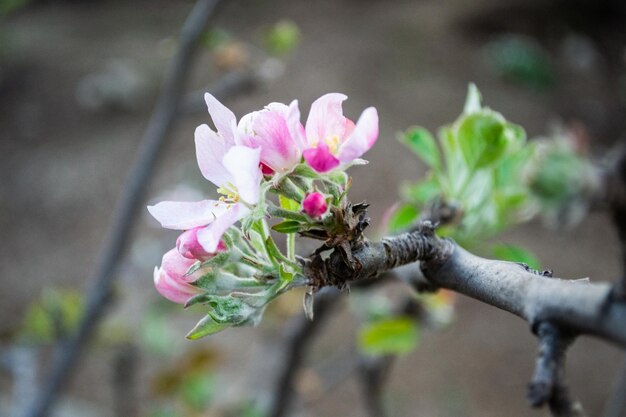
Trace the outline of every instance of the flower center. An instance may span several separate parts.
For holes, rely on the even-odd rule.
[[[233,204],[238,203],[240,199],[237,189],[232,183],[226,183],[217,189],[217,192],[223,195],[219,197],[219,201],[226,203]]]
[[[328,147],[330,152],[335,156],[341,143],[341,138],[337,135],[331,135],[333,136],[328,136],[323,140],[324,142]],[[312,148],[317,148],[319,144],[319,140],[315,140],[312,144]]]

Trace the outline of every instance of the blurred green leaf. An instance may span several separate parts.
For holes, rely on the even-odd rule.
[[[290,211],[298,211],[300,207],[300,204],[296,201],[284,196],[281,194],[280,196],[279,194],[279,199],[280,207]]]
[[[491,164],[503,154],[506,149],[508,142],[507,137],[504,135],[505,125],[504,119],[499,114],[488,111],[484,111],[479,113],[474,113],[464,117],[460,121],[457,132],[458,141],[466,162],[468,166],[476,169],[484,167]]]
[[[495,257],[503,260],[527,264],[531,268],[538,270],[541,268],[541,264],[537,257],[530,251],[519,246],[507,244],[499,244],[492,247],[492,252]]]
[[[479,112],[482,108],[482,97],[480,92],[477,87],[474,83],[470,83],[468,87],[468,91],[465,103],[463,113],[468,114]]]
[[[180,388],[180,393],[181,399],[185,405],[197,411],[203,411],[208,407],[212,400],[214,395],[215,387],[214,379],[211,374],[199,373],[195,373],[188,376],[183,379]]]
[[[490,43],[486,47],[486,52],[489,62],[498,75],[507,80],[533,88],[546,88],[554,85],[556,78],[549,54],[542,46],[532,39],[527,37],[516,35],[506,35]]]
[[[394,211],[389,220],[388,226],[389,232],[397,232],[405,230],[412,225],[417,219],[419,215],[419,211],[411,204],[403,204]]]
[[[22,323],[22,327],[19,336],[20,338],[31,343],[51,343],[73,331],[76,327],[80,318],[82,311],[83,304],[82,295],[78,292],[74,290],[62,290],[49,288],[43,290],[40,296],[31,304],[27,310]]]
[[[277,23],[266,32],[264,38],[264,42],[267,49],[270,54],[278,56],[283,56],[293,51],[298,45],[300,38],[300,31],[297,25],[291,21],[285,20]]]
[[[419,333],[417,325],[411,318],[405,317],[390,318],[373,322],[366,325],[360,330],[358,338],[358,345],[360,350],[367,354],[377,356],[391,354],[405,354],[411,352],[417,345],[419,338]]]
[[[433,137],[428,130],[421,127],[411,127],[405,132],[399,134],[398,139],[423,160],[428,166],[434,169],[440,169],[441,165],[441,157],[437,146]]]
[[[4,16],[23,7],[27,5],[31,0],[0,0],[0,17]]]
[[[406,184],[402,186],[401,193],[402,197],[409,202],[416,205],[423,205],[435,198],[441,194],[441,188],[437,180],[432,176],[420,182],[413,184]]]
[[[213,50],[223,45],[231,39],[231,36],[229,32],[223,29],[219,28],[214,28],[206,31],[203,35],[200,40],[203,45],[212,50]]]

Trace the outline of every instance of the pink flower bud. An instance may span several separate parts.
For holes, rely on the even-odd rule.
[[[155,268],[154,275],[154,283],[157,290],[161,295],[171,301],[181,304],[185,304],[188,299],[202,292],[201,289],[190,284],[200,277],[198,271],[188,276],[184,276],[195,261],[182,256],[176,249],[172,249],[163,255],[161,268]]]
[[[326,201],[325,197],[320,192],[314,192],[307,195],[304,200],[302,204],[303,210],[306,214],[313,218],[318,218],[322,216],[326,213],[328,207]]]
[[[205,260],[213,257],[217,253],[223,252],[227,249],[225,244],[220,240],[216,253],[213,253],[207,252],[199,242],[197,235],[199,230],[204,227],[197,227],[184,232],[177,238],[176,245],[178,251],[183,257],[195,260]]]

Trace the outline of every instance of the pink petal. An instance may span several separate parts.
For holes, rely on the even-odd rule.
[[[197,202],[181,202],[167,201],[161,202],[153,206],[148,206],[148,210],[153,217],[161,223],[162,227],[177,230],[185,230],[209,224],[226,211],[226,204],[222,202],[213,200],[204,200]]]
[[[377,110],[373,107],[369,107],[363,111],[351,135],[341,146],[338,153],[338,158],[341,162],[346,163],[350,162],[360,157],[373,146],[377,139],[379,131]]]
[[[184,304],[192,297],[201,292],[199,288],[193,286],[187,283],[175,281],[166,273],[161,269],[155,268],[154,277],[154,284],[156,289],[162,296],[171,301],[180,304]]]
[[[198,231],[197,235],[198,241],[207,252],[212,253],[217,251],[223,234],[227,230],[239,220],[247,215],[250,211],[248,208],[241,204],[236,204],[231,206],[219,217],[208,226]]]
[[[226,107],[212,95],[207,92],[204,97],[207,105],[208,111],[219,134],[224,138],[225,142],[231,146],[235,144],[235,138],[234,134],[236,127],[236,118],[233,112]]]
[[[202,291],[202,290],[189,284],[200,277],[196,273],[186,277],[185,274],[195,261],[186,258],[180,255],[176,249],[172,249],[163,256],[161,268],[155,268],[154,275],[154,283],[157,290],[160,294],[171,301],[182,304],[186,303],[188,299]]]
[[[307,146],[304,126],[302,124],[300,120],[301,116],[297,100],[294,100],[287,106],[281,103],[271,103],[266,107],[271,111],[275,111],[280,113],[284,117],[293,142],[295,143],[299,150],[304,150]]]
[[[275,171],[284,172],[292,168],[300,162],[301,157],[300,152],[300,148],[291,136],[291,132],[283,115],[278,112],[266,110],[267,111],[256,112],[255,116],[251,121],[251,130],[255,133],[250,138],[252,146],[261,148],[261,161]]]
[[[249,204],[255,204],[259,201],[260,185],[262,174],[259,166],[261,149],[258,148],[254,149],[242,146],[234,146],[225,154],[223,162],[231,177],[232,183],[237,189],[238,194],[243,200]]]
[[[222,160],[227,150],[227,146],[222,138],[214,132],[205,124],[196,127],[195,134],[196,156],[199,168],[204,177],[210,181],[218,187],[229,181],[230,175],[224,167]]]
[[[316,171],[322,173],[332,170],[340,164],[340,161],[331,154],[328,147],[325,142],[320,142],[317,147],[308,149],[303,152],[303,156],[307,163]]]
[[[313,145],[335,135],[342,139],[345,135],[346,127],[346,119],[343,115],[342,106],[342,102],[347,99],[347,96],[337,93],[329,93],[319,98],[312,104],[306,124],[306,136],[309,145]]]
[[[177,238],[176,245],[177,250],[183,257],[194,260],[208,260],[217,254],[205,251],[198,241],[197,236],[198,231],[202,229],[202,227],[198,227],[191,229],[184,232]],[[223,242],[220,242],[216,252],[224,252],[227,248]]]

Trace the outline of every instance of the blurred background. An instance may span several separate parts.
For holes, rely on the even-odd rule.
[[[373,223],[368,236],[378,237],[384,212],[397,201],[401,182],[418,179],[426,168],[396,140],[396,133],[416,123],[433,130],[454,120],[461,111],[469,81],[478,84],[486,104],[525,128],[530,138],[549,134],[557,124],[577,131],[590,155],[601,157],[622,139],[626,122],[626,6],[619,0],[532,1],[338,0],[230,1],[225,3],[203,37],[188,87],[189,92],[204,90],[230,72],[252,69],[264,80],[250,91],[223,100],[239,117],[272,101],[288,102],[297,97],[304,118],[312,101],[328,91],[347,93],[344,113],[355,121],[366,106],[376,106],[381,121],[379,143],[366,155],[370,166],[353,168],[352,201],[368,200]],[[164,0],[92,0],[88,1],[0,0],[0,356],[0,414],[10,416],[30,399],[53,356],[55,340],[63,339],[76,323],[111,216],[155,102],[181,26],[193,2]],[[285,352],[280,339],[287,321],[302,310],[301,292],[279,298],[258,328],[236,328],[192,343],[183,338],[202,314],[202,309],[187,310],[160,299],[152,285],[152,269],[174,244],[177,234],[164,230],[144,211],[138,219],[131,246],[124,257],[107,316],[85,351],[56,411],[56,416],[121,416],[127,413],[137,416],[262,416]],[[418,347],[394,365],[385,396],[390,416],[543,416],[547,411],[530,409],[524,397],[533,369],[537,342],[524,322],[493,308],[459,296],[454,319],[443,329],[422,331]],[[365,416],[353,361],[359,321],[353,312],[357,298],[348,297],[323,326],[296,380],[297,399],[288,416]],[[531,250],[556,276],[612,280],[620,275],[619,246],[608,214],[594,210],[572,227],[556,229],[536,220],[497,237],[498,241],[519,244]],[[196,199],[212,189],[197,170],[193,142],[194,127],[210,121],[203,104],[192,100],[170,136],[147,196],[146,204],[168,199]],[[600,415],[623,359],[620,350],[587,337],[574,345],[567,366],[572,389],[592,416]]]

